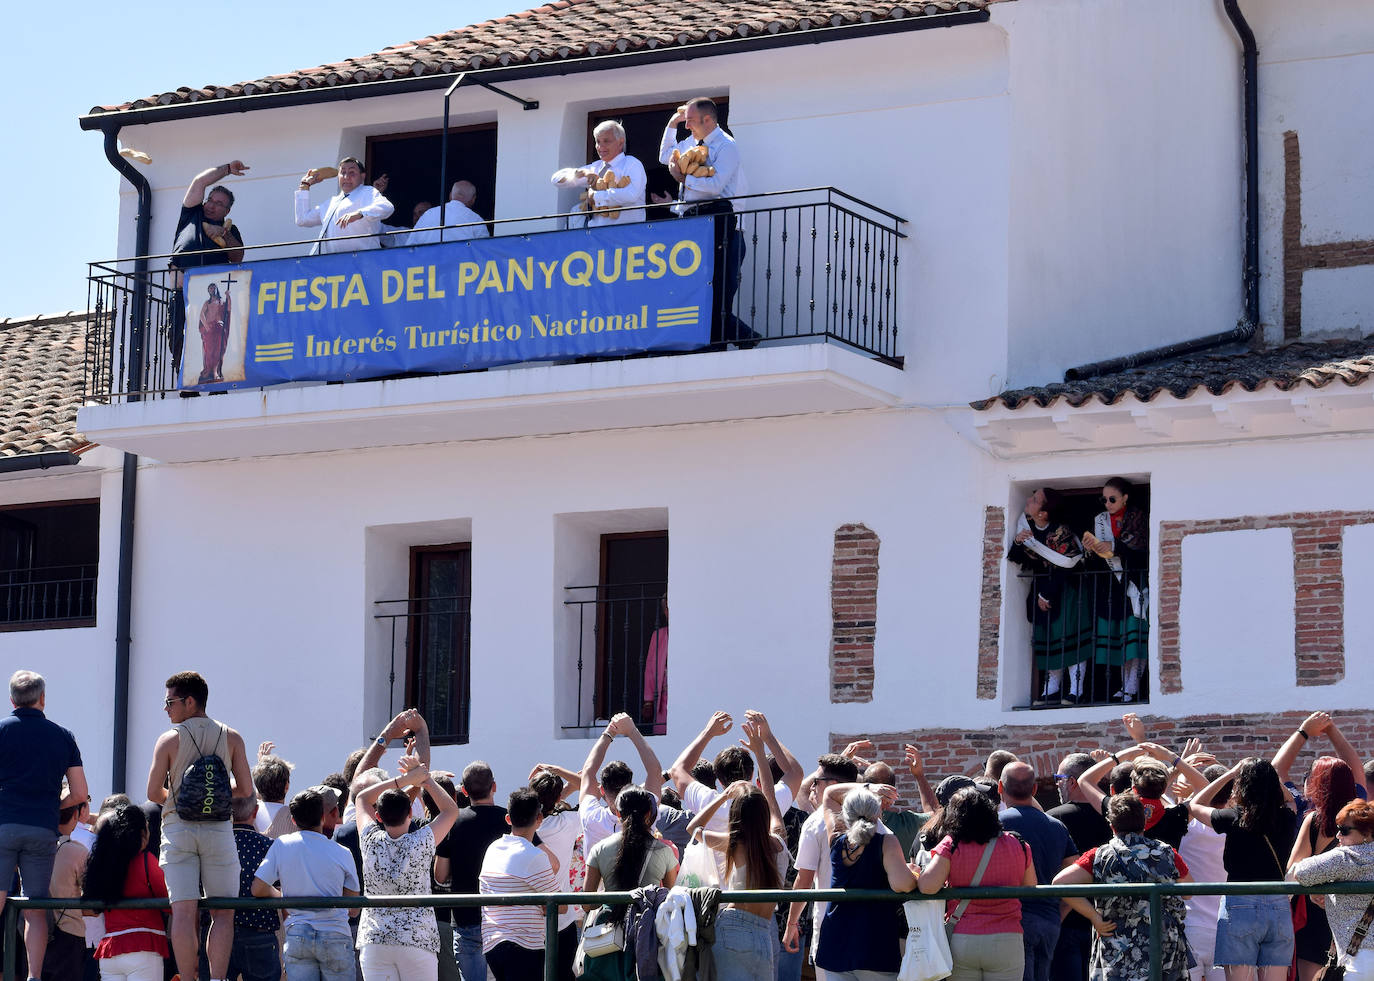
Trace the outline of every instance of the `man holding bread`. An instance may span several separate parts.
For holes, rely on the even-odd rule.
[[[598,160],[580,168],[563,168],[552,175],[551,182],[560,187],[584,187],[584,207],[589,214],[588,227],[639,222],[645,219],[644,205],[647,180],[645,169],[639,159],[625,154],[626,136],[622,123],[606,119],[595,127],[593,134]]]
[[[338,191],[323,207],[310,204],[310,188],[333,175],[326,172],[334,168],[322,168],[309,170],[301,180],[294,197],[295,224],[302,227],[322,226],[311,255],[354,251],[377,246],[382,221],[393,213],[394,207],[379,190],[365,183],[366,170],[362,162],[353,157],[345,157],[337,167]]]
[[[747,195],[748,189],[736,140],[719,127],[717,106],[710,98],[696,97],[679,107],[665,128],[660,147],[660,162],[668,166],[673,177],[681,183],[679,212],[681,216],[714,215],[715,270],[712,283],[712,343],[751,341],[758,336],[736,316],[732,309],[740,281],[740,271],[746,248],[730,198]],[[694,173],[685,173],[680,161],[688,154],[699,155],[698,146],[706,147],[707,158],[705,167],[693,167]],[[691,136],[679,143],[676,138],[678,124],[684,124]]]

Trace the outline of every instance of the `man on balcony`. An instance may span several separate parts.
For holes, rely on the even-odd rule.
[[[310,188],[324,179],[314,168],[307,172],[301,180],[294,197],[294,222],[301,227],[322,227],[310,255],[346,252],[375,247],[381,230],[381,221],[392,214],[394,207],[379,191],[365,183],[366,169],[360,160],[347,156],[338,165],[338,191],[323,208],[310,204]]]
[[[467,240],[490,235],[483,218],[471,208],[476,199],[476,186],[466,180],[458,180],[451,186],[449,203],[429,208],[417,218],[412,231],[408,236],[405,244],[413,246],[443,242]],[[454,225],[464,226],[456,228],[444,227],[441,237],[440,227]]]
[[[234,194],[225,187],[215,183],[228,175],[241,176],[250,168],[241,161],[233,161],[202,171],[194,177],[185,194],[174,237],[173,254],[170,263],[174,270],[171,335],[169,340],[174,366],[179,367],[184,337],[185,318],[184,297],[181,292],[181,277],[185,271],[208,265],[243,262],[244,242],[240,230],[228,216],[234,202]]]
[[[660,145],[660,161],[681,184],[680,199],[684,204],[679,210],[681,216],[714,215],[714,273],[712,283],[713,343],[750,340],[759,336],[735,315],[732,308],[740,283],[740,272],[746,249],[731,199],[749,193],[736,140],[718,126],[718,108],[710,98],[696,97],[679,107],[666,126]],[[707,147],[712,176],[686,175],[672,163],[674,150],[683,153],[700,144]],[[678,124],[684,124],[690,133],[689,138],[680,142],[676,138]],[[657,204],[667,202],[656,198]]]
[[[620,225],[643,221],[647,177],[642,163],[636,158],[625,154],[626,134],[621,122],[607,119],[596,126],[593,133],[598,160],[580,168],[563,168],[552,175],[551,182],[560,187],[588,187],[586,205],[588,213],[587,226]],[[607,183],[604,189],[596,189],[591,185]]]

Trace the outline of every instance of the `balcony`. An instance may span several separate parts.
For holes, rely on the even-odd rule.
[[[6,570],[0,570],[0,631],[94,626],[97,577],[97,565],[83,564]]]
[[[539,346],[488,365],[460,360],[451,366],[320,375],[276,369],[270,386],[252,377],[199,386],[194,371],[177,377],[183,344],[203,358],[195,322],[183,329],[175,313],[183,301],[168,255],[149,256],[147,273],[136,275],[133,259],[91,264],[85,403],[79,424],[94,441],[170,462],[714,421],[892,406],[904,398],[898,315],[898,249],[905,220],[832,187],[735,198],[737,229],[726,250],[711,250],[712,223],[730,219],[694,218],[705,229],[706,257],[718,253],[717,267],[738,266],[738,290],[716,290],[696,339],[656,346],[657,331],[642,331],[648,342],[610,343],[590,354],[567,357]],[[342,261],[388,262],[429,272],[456,282],[490,256],[516,249],[534,251],[574,237],[588,254],[621,228],[583,229],[580,214],[498,220],[493,238],[375,250],[376,238],[361,242],[359,253],[310,256],[313,240],[252,247],[247,262],[218,271],[230,282],[267,283],[288,260],[294,277],[323,277]],[[268,348],[314,347],[316,341],[285,333],[249,350],[247,327],[236,351],[244,363],[270,360]],[[648,234],[685,229],[665,208],[649,208],[650,220],[637,226]],[[451,287],[444,313],[472,322],[475,299],[460,299]],[[369,333],[382,330],[380,304],[356,317]],[[259,289],[256,315],[271,314],[274,293]],[[629,297],[630,285],[611,287]]]

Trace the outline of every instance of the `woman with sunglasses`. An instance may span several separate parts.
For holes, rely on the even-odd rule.
[[[1330,851],[1301,860],[1289,871],[1289,878],[1304,885],[1316,885],[1329,882],[1374,880],[1374,804],[1357,799],[1343,807],[1337,815],[1335,832],[1338,846]],[[1374,906],[1374,895],[1366,894],[1335,894],[1326,896],[1325,912],[1333,935],[1336,955],[1347,975],[1363,978],[1374,975],[1374,939],[1367,930],[1355,941],[1359,925]]]
[[[1093,531],[1083,533],[1082,542],[1086,552],[1099,574],[1094,577],[1094,662],[1121,669],[1121,687],[1111,696],[1114,701],[1133,702],[1140,697],[1140,680],[1146,661],[1148,646],[1148,521],[1142,509],[1128,505],[1133,486],[1124,477],[1113,477],[1104,484],[1101,500],[1105,509],[1095,517]]]

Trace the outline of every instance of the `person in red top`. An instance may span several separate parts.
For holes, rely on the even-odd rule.
[[[941,819],[944,836],[932,851],[933,857],[917,879],[921,893],[933,894],[945,886],[1034,886],[1038,882],[1030,849],[1019,837],[1001,829],[995,802],[978,788],[966,788],[953,795]],[[953,981],[1020,981],[1025,973],[1020,901],[1013,898],[947,902],[946,922],[956,922],[951,944],[954,964]]]
[[[146,817],[137,805],[121,805],[101,818],[89,859],[82,898],[112,905],[120,900],[168,896],[165,879],[156,858],[147,850],[148,832]],[[164,959],[170,955],[164,919],[168,909],[108,909],[105,914],[105,934],[96,949],[95,956],[100,963],[102,981],[162,981]]]

